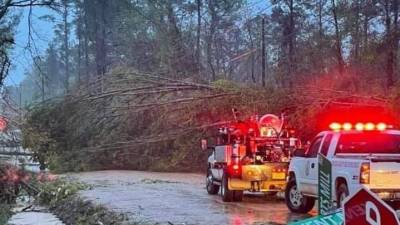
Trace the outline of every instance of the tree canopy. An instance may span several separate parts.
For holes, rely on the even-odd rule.
[[[326,106],[334,102],[344,101],[348,104],[376,102],[392,110],[396,110],[399,93],[399,26],[399,0],[393,0],[296,0],[138,0],[134,1],[124,0],[115,1],[103,0],[60,0],[52,3],[55,37],[50,42],[44,54],[35,57],[33,66],[21,85],[23,94],[21,106],[35,105],[28,120],[27,131],[38,129],[42,139],[29,139],[31,148],[61,151],[65,154],[78,154],[80,149],[113,149],[111,142],[118,140],[122,143],[146,137],[153,141],[166,130],[173,133],[172,137],[183,141],[178,143],[162,140],[162,144],[151,149],[162,149],[177,158],[198,157],[178,154],[177,149],[195,145],[194,139],[188,139],[186,135],[177,137],[175,132],[183,130],[174,123],[187,124],[193,137],[212,131],[197,128],[223,121],[215,115],[228,116],[226,108],[243,106],[244,114],[273,112],[278,113],[286,107],[293,111],[292,122],[302,130],[302,136],[309,138],[316,131],[315,122],[310,123],[310,119]],[[6,53],[0,59],[4,69],[11,63],[6,56],[12,46],[13,26],[19,21],[10,14],[1,17],[4,7],[0,7],[0,28],[7,32],[0,32],[0,53]],[[132,125],[142,129],[126,128],[124,121],[131,121]],[[209,117],[206,122],[200,119],[206,113]],[[1,6],[14,1],[0,1]],[[48,3],[39,1],[26,1],[30,3]],[[155,155],[150,150],[145,154]],[[147,142],[142,144],[149,147]]]

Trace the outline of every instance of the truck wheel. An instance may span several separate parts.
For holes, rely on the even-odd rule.
[[[337,190],[337,206],[338,208],[342,207],[344,199],[349,195],[349,193],[347,185],[345,183],[341,183],[343,184],[340,184]]]
[[[237,202],[241,202],[243,199],[243,191],[234,191],[233,196],[233,201]]]
[[[228,185],[228,178],[226,174],[224,173],[222,178],[221,189],[221,196],[223,201],[226,202],[231,202],[233,199],[233,191],[229,190]]]
[[[210,169],[208,169],[207,172],[206,183],[206,187],[208,194],[213,195],[214,195],[218,194],[219,190],[219,186],[214,184],[213,183],[213,178],[212,173]]]
[[[290,210],[291,211],[295,213],[307,213],[312,210],[313,206],[314,208],[315,199],[311,197],[303,196],[302,194],[297,188],[296,180],[295,179],[291,179],[288,183],[285,190],[285,201],[287,205]]]

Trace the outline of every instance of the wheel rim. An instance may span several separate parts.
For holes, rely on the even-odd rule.
[[[209,174],[208,175],[206,178],[206,184],[207,190],[210,190],[212,182],[213,178],[212,180],[212,176],[213,175]]]
[[[297,208],[301,206],[302,199],[303,197],[301,193],[297,190],[297,186],[295,185],[293,186],[292,186],[289,192],[289,199],[292,205]]]
[[[225,189],[225,179],[222,179],[221,192],[222,195],[225,195],[226,190]]]

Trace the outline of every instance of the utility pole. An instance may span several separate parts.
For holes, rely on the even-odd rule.
[[[265,82],[266,70],[266,66],[265,45],[265,18],[263,15],[262,20],[262,29],[261,33],[262,37],[262,44],[261,53],[262,59],[261,57],[262,63],[262,86],[265,87]]]
[[[41,74],[41,90],[42,94],[41,92],[42,97],[41,95],[42,99],[42,103],[44,103],[45,97],[45,81],[44,74]]]
[[[198,75],[202,74],[201,73],[201,61],[200,56],[201,58],[200,47],[201,29],[201,12],[202,0],[197,0],[197,35],[196,52],[196,57],[198,69],[198,71],[196,72],[200,73]]]
[[[22,125],[22,107],[23,109],[22,102],[22,85],[20,82],[19,87],[19,115],[20,119],[19,117],[19,121]]]

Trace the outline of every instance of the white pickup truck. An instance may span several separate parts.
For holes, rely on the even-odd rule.
[[[400,200],[400,130],[386,130],[386,124],[373,124],[356,124],[355,129],[351,129],[353,126],[349,124],[345,125],[346,130],[340,129],[341,130],[325,131],[320,133],[315,137],[310,146],[306,151],[302,150],[297,151],[291,161],[289,167],[288,181],[285,192],[286,202],[288,207],[292,212],[301,213],[307,213],[313,208],[315,200],[318,196],[318,153],[322,154],[331,162],[332,168],[332,190],[331,190],[332,202],[337,206],[341,206],[346,197],[353,194],[362,186],[366,187],[386,201],[394,203]]]

